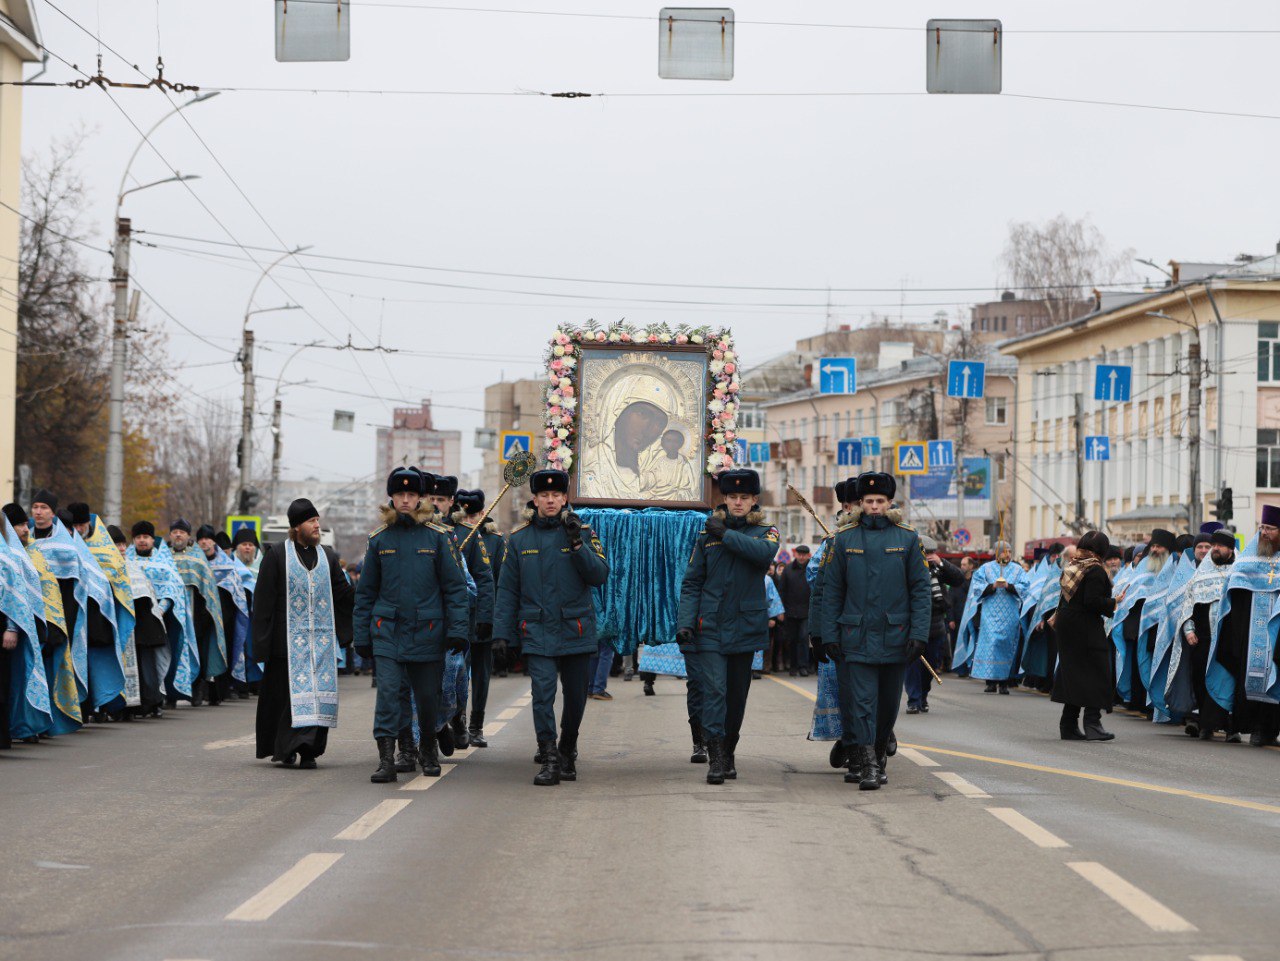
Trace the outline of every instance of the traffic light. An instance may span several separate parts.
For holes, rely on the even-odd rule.
[[[1224,487],[1221,492],[1219,497],[1214,502],[1214,506],[1213,515],[1216,519],[1224,524],[1228,523],[1233,517],[1233,500],[1232,489],[1228,487]]]
[[[256,508],[260,500],[260,492],[253,488],[243,488],[240,492],[238,503],[238,513],[242,515],[253,515]]]

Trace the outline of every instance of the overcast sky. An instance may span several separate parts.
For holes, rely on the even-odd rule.
[[[575,100],[529,97],[228,91],[165,122],[152,141],[171,166],[202,180],[151,188],[125,200],[134,228],[220,242],[223,246],[139,235],[139,239],[219,256],[134,247],[133,270],[149,295],[216,348],[169,324],[175,370],[196,394],[238,405],[240,376],[231,363],[251,287],[272,254],[235,247],[314,244],[313,253],[380,262],[366,265],[309,258],[310,274],[283,264],[257,294],[257,308],[295,302],[306,309],[257,315],[259,404],[266,411],[289,346],[317,340],[399,348],[392,356],[306,350],[288,367],[285,399],[285,477],[347,479],[373,471],[375,425],[388,424],[392,405],[432,398],[438,426],[463,430],[464,470],[480,463],[471,442],[488,382],[537,374],[543,345],[559,321],[711,322],[733,327],[746,367],[823,328],[828,287],[863,289],[832,293],[837,321],[857,322],[875,310],[920,319],[998,294],[999,259],[1010,221],[1089,215],[1112,245],[1155,259],[1213,260],[1272,251],[1280,235],[1271,180],[1280,145],[1280,121],[1026,99],[1020,95],[1277,115],[1274,74],[1280,10],[1273,2],[900,3],[880,5],[812,1],[737,2],[736,78],[728,83],[658,80],[656,3],[486,0],[516,10],[632,14],[641,20],[431,10],[417,0],[384,0],[393,7],[352,6],[352,59],[340,64],[277,64],[272,5],[258,0],[55,0],[58,6],[151,76],[159,36],[169,80],[207,87],[476,92],[583,91],[614,96]],[[24,105],[24,154],[38,154],[82,124],[93,132],[84,161],[101,243],[109,239],[115,191],[127,159],[144,130],[171,107],[156,91],[114,90],[114,104],[96,89],[27,88]],[[924,25],[933,16],[1001,18],[1004,25],[1004,96],[926,96]],[[34,0],[48,49],[92,72],[98,44],[43,0]],[[138,184],[172,175],[162,160],[144,147],[132,169]],[[808,288],[792,292],[604,284],[590,281]],[[335,407],[357,412],[354,435],[329,429]],[[135,82],[140,76],[104,50],[104,73]],[[910,28],[899,30],[747,24],[751,20]],[[54,59],[44,80],[76,76]],[[723,96],[761,92],[876,96]],[[494,274],[393,268],[387,262]]]

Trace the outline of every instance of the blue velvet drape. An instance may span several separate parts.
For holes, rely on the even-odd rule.
[[[620,654],[633,654],[639,644],[654,645],[673,641],[677,626],[680,587],[697,534],[708,515],[699,511],[680,511],[655,508],[641,509],[580,508],[577,512],[599,537],[611,570],[606,584],[593,590],[599,637],[609,640]]]

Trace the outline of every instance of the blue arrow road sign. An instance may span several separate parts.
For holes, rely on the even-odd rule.
[[[1125,402],[1130,401],[1131,391],[1131,380],[1132,368],[1128,366],[1106,365],[1098,365],[1096,370],[1094,399],[1102,401]]]
[[[770,448],[768,442],[754,442],[749,445],[749,458],[751,463],[770,463]]]
[[[739,438],[734,441],[735,448],[734,459],[736,464],[741,465],[748,463],[749,447],[746,440]]]
[[[928,462],[931,467],[955,467],[954,443],[949,440],[934,440],[928,442]]]
[[[1085,446],[1086,460],[1093,461],[1110,461],[1110,437],[1095,435],[1085,437]]]
[[[879,436],[867,436],[861,438],[862,449],[865,456],[880,456],[881,452],[881,444]]]
[[[821,394],[852,394],[856,392],[857,384],[856,357],[833,357],[819,359],[819,385]]]
[[[837,466],[853,467],[862,465],[863,453],[863,445],[859,439],[840,439],[837,444]]]
[[[980,398],[984,396],[985,362],[962,360],[951,360],[948,367],[947,396],[959,398]]]

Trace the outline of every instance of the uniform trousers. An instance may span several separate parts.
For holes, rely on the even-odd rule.
[[[909,704],[918,707],[926,703],[932,687],[933,677],[920,659],[916,658],[909,664],[905,665],[904,684]],[[947,635],[944,629],[929,639],[924,656],[937,671],[941,672],[947,644]]]
[[[491,677],[494,666],[493,641],[473,642],[470,646],[469,654],[471,661],[471,710],[473,718],[483,718],[486,709]]]
[[[867,663],[841,660],[836,663],[840,709],[843,729],[842,742],[846,747],[859,746],[874,746],[881,751],[886,745],[895,725],[903,689],[905,663]]]
[[[751,666],[754,656],[753,650],[731,654],[723,654],[716,652],[700,652],[686,653],[685,658],[690,680],[696,680],[696,686],[692,684],[687,692],[691,711],[695,701],[700,702],[701,724],[704,736],[709,739],[722,738],[735,744],[740,732],[751,680]]]
[[[424,738],[434,736],[441,698],[444,667],[443,660],[430,662],[412,661],[401,661],[389,656],[375,655],[375,680],[377,690],[374,723],[374,738],[397,737],[406,728],[411,729],[409,694],[410,688],[416,703],[420,729]]]
[[[548,656],[529,653],[525,654],[525,662],[531,679],[532,711],[537,740],[540,745],[556,742],[555,700],[558,674],[563,695],[559,743],[562,753],[576,749],[578,735],[586,704],[589,680],[589,663],[592,656],[591,651],[571,655]]]

